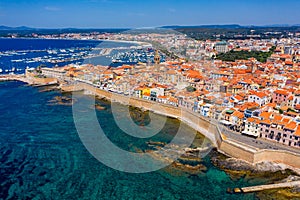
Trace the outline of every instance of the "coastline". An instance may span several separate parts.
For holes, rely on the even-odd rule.
[[[130,44],[147,45],[151,45],[150,43],[137,41],[123,40],[118,40],[102,39],[83,39],[67,38],[41,38],[25,37],[10,38],[8,37],[0,37],[0,39],[20,39],[37,40],[62,40],[79,41],[89,41],[98,42],[96,41],[102,42],[106,42],[104,41],[111,42],[126,43]]]
[[[157,114],[169,117],[176,118],[200,133],[210,140],[215,148],[222,154],[238,160],[244,161],[254,166],[254,165],[265,162],[275,163],[274,165],[280,164],[285,168],[291,169],[300,175],[300,154],[291,151],[283,150],[259,149],[250,144],[246,144],[223,135],[217,124],[215,124],[211,121],[186,109],[150,101],[139,98],[126,96],[102,90],[86,83],[81,82],[75,85],[66,85],[68,86],[61,85],[57,88],[62,92],[66,92],[81,91],[85,90],[87,94],[95,95],[97,97],[104,98],[111,102],[117,102],[127,106],[132,106],[153,112]],[[12,76],[7,79],[1,81],[20,81],[32,86],[36,86],[29,80],[21,76]],[[155,105],[159,105],[162,109],[155,109]],[[40,86],[45,86],[48,84],[44,84]]]
[[[242,143],[230,138],[224,137],[218,126],[210,121],[186,110],[183,110],[183,118],[180,108],[158,103],[166,110],[164,111],[153,108],[154,103],[157,104],[157,102],[153,102],[138,98],[125,96],[98,89],[86,83],[80,83],[80,84],[64,87],[65,86],[60,87],[61,91],[69,92],[85,90],[89,94],[104,98],[112,102],[117,102],[127,106],[129,105],[153,112],[162,115],[175,118],[186,124],[211,140],[212,144],[216,147],[218,152],[234,159],[241,160],[252,165],[253,166],[268,162],[273,164],[282,166],[282,168],[291,169],[300,175],[300,154],[299,154],[285,150],[258,149],[248,144]]]

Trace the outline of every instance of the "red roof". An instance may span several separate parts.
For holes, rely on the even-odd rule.
[[[274,93],[279,94],[286,96],[289,94],[287,91],[283,90],[278,90],[274,91]]]

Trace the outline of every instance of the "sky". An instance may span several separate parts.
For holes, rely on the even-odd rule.
[[[133,28],[156,27],[164,25],[191,25],[224,24],[257,25],[290,24],[300,24],[300,0],[126,0],[28,0],[0,0],[0,25],[10,26],[14,27],[19,26],[26,26],[40,28],[65,28],[69,27],[76,28]]]

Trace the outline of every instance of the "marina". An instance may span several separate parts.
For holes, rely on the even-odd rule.
[[[54,46],[50,42],[52,40],[46,40],[42,42],[49,41],[49,45],[48,46],[44,45],[45,49],[32,49],[31,43],[34,43],[43,40],[37,40],[23,39],[25,40],[20,40],[24,45],[23,49],[9,50],[0,48],[0,74],[6,74],[13,73],[20,74],[25,72],[25,68],[35,68],[41,65],[44,65],[48,67],[61,66],[74,63],[79,64],[85,64],[99,62],[99,58],[101,63],[107,63],[107,64],[115,67],[124,64],[135,64],[139,62],[153,62],[153,51],[148,45],[133,43],[125,43],[123,42],[119,43],[116,41],[112,42],[106,41],[102,43],[102,41],[77,41],[67,40],[66,42],[70,43],[70,47],[65,47],[58,45]],[[1,46],[5,46],[6,41],[7,43],[11,39],[0,39]],[[61,41],[56,39],[55,42],[59,43]],[[77,42],[81,45],[74,46]]]

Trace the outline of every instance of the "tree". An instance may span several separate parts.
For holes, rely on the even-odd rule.
[[[186,90],[189,92],[193,92],[196,91],[196,88],[192,87],[193,86],[188,86],[187,88],[186,86]]]

